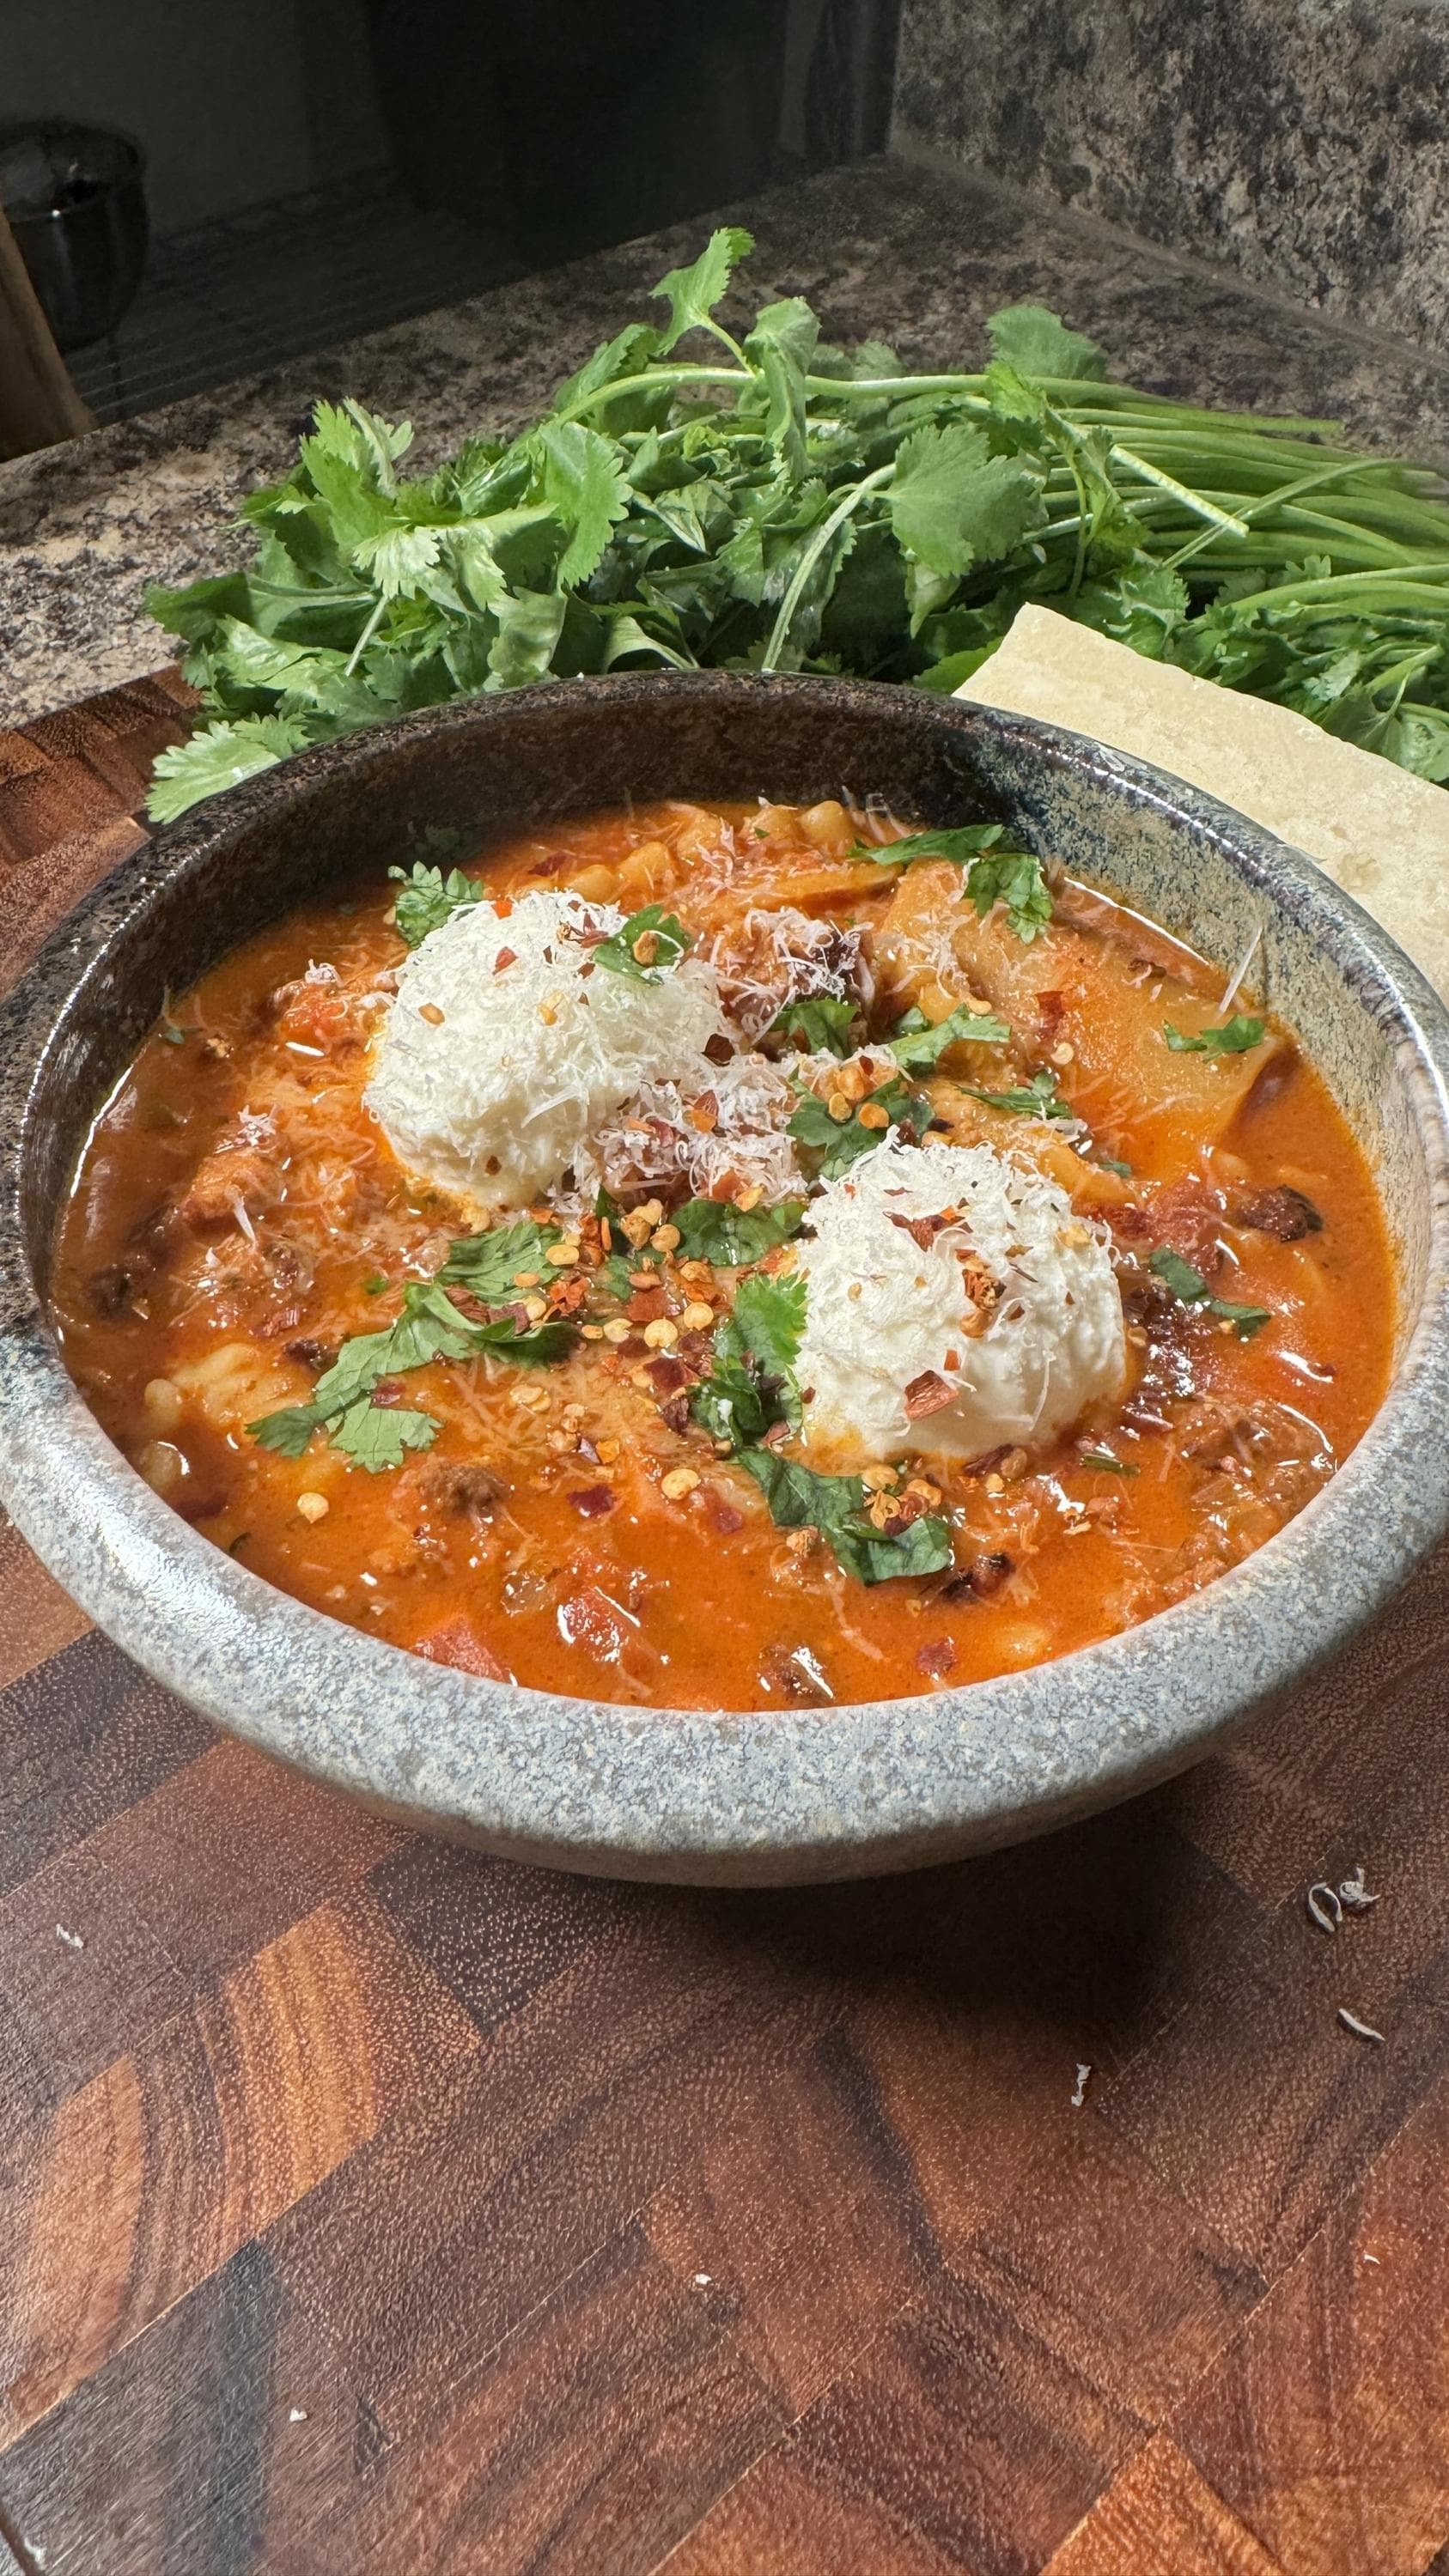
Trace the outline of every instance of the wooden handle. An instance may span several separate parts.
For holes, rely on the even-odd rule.
[[[0,208],[0,458],[22,455],[96,428],[95,417],[78,394],[58,350],[3,210]]]

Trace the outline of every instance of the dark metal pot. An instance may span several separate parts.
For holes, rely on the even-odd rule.
[[[149,243],[144,180],[145,156],[138,142],[113,130],[51,120],[0,126],[0,194],[14,237],[59,349],[66,352],[86,346],[113,331],[129,307],[140,282]]]

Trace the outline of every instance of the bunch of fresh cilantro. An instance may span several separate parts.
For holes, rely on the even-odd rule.
[[[636,665],[843,672],[949,691],[990,655],[1024,601],[1044,601],[1150,656],[1287,706],[1427,777],[1449,781],[1449,506],[1430,472],[1344,452],[1330,422],[1257,419],[1176,404],[1106,381],[1100,351],[1039,305],[1014,306],[988,323],[993,359],[981,373],[906,374],[888,347],[832,348],[801,298],[765,305],[742,341],[715,317],[750,236],[730,227],[656,289],[668,322],[629,326],[559,390],[547,415],[511,440],[473,439],[429,478],[399,474],[411,429],[320,402],[294,472],[241,504],[259,542],[250,568],[148,596],[151,612],[186,644],[185,673],[203,695],[199,730],[158,759],[149,810],[159,821],[308,745],[417,708],[538,680]],[[699,357],[673,354],[693,334]]]

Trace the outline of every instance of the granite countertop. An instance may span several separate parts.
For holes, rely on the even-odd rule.
[[[414,421],[417,461],[426,469],[470,431],[519,425],[599,341],[642,312],[648,288],[666,268],[694,254],[709,223],[704,216],[553,272],[535,276],[0,468],[0,722],[17,723],[158,668],[169,645],[139,604],[146,580],[179,583],[243,560],[249,540],[228,525],[244,490],[286,469],[313,398],[350,394],[384,414]],[[1045,300],[1103,343],[1114,372],[1167,394],[1340,417],[1360,442],[1444,461],[1449,454],[1449,365],[1406,345],[1330,323],[1214,269],[1138,242],[1093,219],[1034,204],[1001,183],[896,156],[814,176],[727,211],[754,231],[759,248],[745,276],[748,300],[798,291],[814,302],[832,339],[887,338],[909,363],[979,362],[985,316],[1004,303]]]

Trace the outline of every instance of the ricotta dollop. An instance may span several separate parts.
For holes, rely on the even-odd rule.
[[[398,987],[379,1037],[365,1099],[403,1165],[427,1179],[466,1193],[486,1209],[516,1209],[557,1185],[585,1140],[627,1100],[651,1083],[674,1082],[687,1092],[703,1092],[716,1071],[704,1051],[709,1040],[728,1037],[714,972],[690,956],[649,979],[617,973],[595,963],[597,941],[622,927],[622,913],[567,893],[542,890],[516,899],[503,916],[489,902],[456,912],[422,941],[399,970]]]
[[[888,1459],[909,1450],[971,1458],[1004,1446],[1044,1447],[1067,1430],[1091,1403],[1118,1394],[1125,1371],[1125,1336],[1119,1291],[1107,1249],[1051,1178],[986,1146],[906,1145],[891,1139],[857,1162],[813,1201],[798,1263],[808,1282],[807,1324],[797,1365],[807,1446],[841,1468]]]

